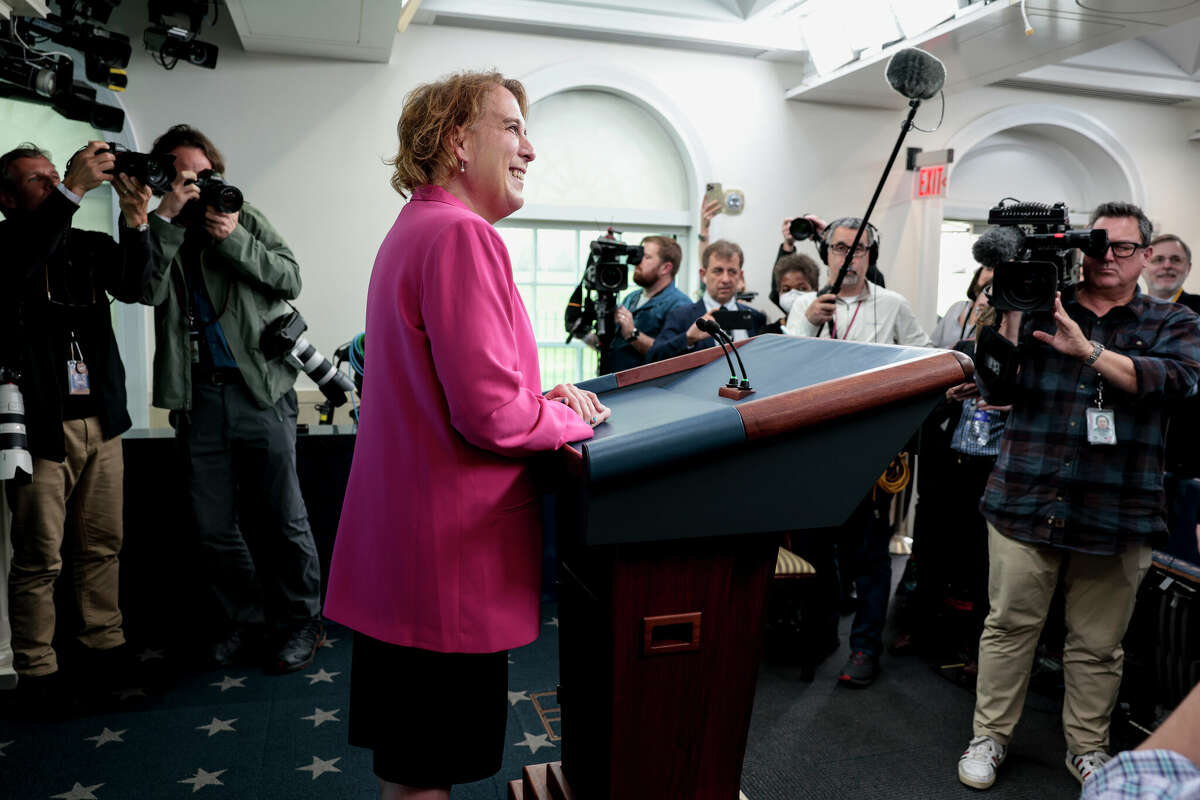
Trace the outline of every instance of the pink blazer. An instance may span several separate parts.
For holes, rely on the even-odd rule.
[[[541,518],[525,457],[592,436],[591,428],[565,405],[542,397],[536,344],[530,320],[513,280],[508,251],[495,229],[443,188],[426,185],[416,190],[381,245],[369,282],[366,323],[367,366],[357,442],[332,559],[325,609],[327,617],[384,642],[444,652],[494,652],[527,644],[536,638],[539,626]]]

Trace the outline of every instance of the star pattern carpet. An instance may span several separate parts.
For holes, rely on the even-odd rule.
[[[188,798],[235,798],[239,800],[314,799],[374,800],[378,793],[369,752],[347,745],[352,632],[330,624],[327,641],[310,667],[289,675],[269,675],[251,664],[200,672],[162,642],[135,642],[133,653],[141,678],[103,697],[100,708],[81,710],[60,722],[29,721],[0,717],[0,796],[6,800],[107,800]],[[535,643],[510,653],[509,680],[510,711],[502,770],[494,778],[454,788],[453,800],[505,800],[507,781],[518,778],[524,765],[561,759],[556,716],[544,711],[556,706],[558,628],[553,605],[543,610],[542,636]],[[0,691],[0,714],[7,694]],[[444,744],[453,753],[454,741]]]

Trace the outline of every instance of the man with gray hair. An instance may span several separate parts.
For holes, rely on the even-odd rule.
[[[1191,248],[1177,235],[1168,233],[1155,236],[1150,244],[1154,254],[1148,259],[1142,275],[1149,294],[1160,299],[1183,304],[1200,314],[1200,295],[1191,294],[1184,291],[1182,287],[1190,272],[1191,266]]]

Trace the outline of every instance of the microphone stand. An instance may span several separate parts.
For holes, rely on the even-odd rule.
[[[908,131],[913,127],[913,121],[921,100],[917,98],[911,98],[909,102],[909,112],[902,124],[900,134],[895,144],[853,241],[834,282],[826,293],[839,294],[854,254],[868,225],[872,213]],[[819,338],[825,326],[824,322],[819,326],[816,336]],[[864,273],[863,280],[867,279]]]

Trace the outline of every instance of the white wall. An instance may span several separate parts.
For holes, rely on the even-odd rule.
[[[406,92],[418,84],[459,69],[497,68],[516,78],[567,61],[605,62],[658,88],[695,131],[713,174],[699,178],[746,191],[746,211],[738,218],[717,217],[712,232],[739,242],[747,253],[747,286],[766,293],[782,218],[807,211],[827,217],[862,213],[899,129],[903,113],[783,101],[782,91],[797,81],[796,66],[730,56],[433,26],[412,26],[399,38],[390,64],[364,64],[242,53],[231,26],[223,19],[213,37],[223,48],[215,72],[182,65],[167,73],[139,53],[130,68],[130,89],[122,98],[142,147],[172,123],[189,121],[204,130],[226,154],[228,178],[267,214],[299,256],[305,287],[298,304],[310,323],[311,340],[327,354],[363,327],[365,295],[375,251],[402,204],[387,182],[391,171],[381,162],[395,151],[395,124]],[[1151,216],[1163,227],[1200,242],[1200,200],[1190,188],[1200,184],[1200,161],[1186,134],[1200,126],[1200,111],[985,87],[947,98],[945,121],[936,134],[910,133],[906,144],[936,150],[973,119],[1007,103],[1052,102],[1096,116],[1132,151],[1148,187]],[[881,264],[891,286],[916,298],[927,298],[938,267],[931,263],[922,282],[917,256],[926,213],[911,202],[911,176],[903,171],[903,153],[873,216],[884,237]],[[934,99],[917,116],[923,128],[936,123],[938,102]],[[915,303],[924,323],[933,325],[934,299]],[[537,181],[536,161],[528,180]],[[1063,198],[1026,198],[1048,202]]]

